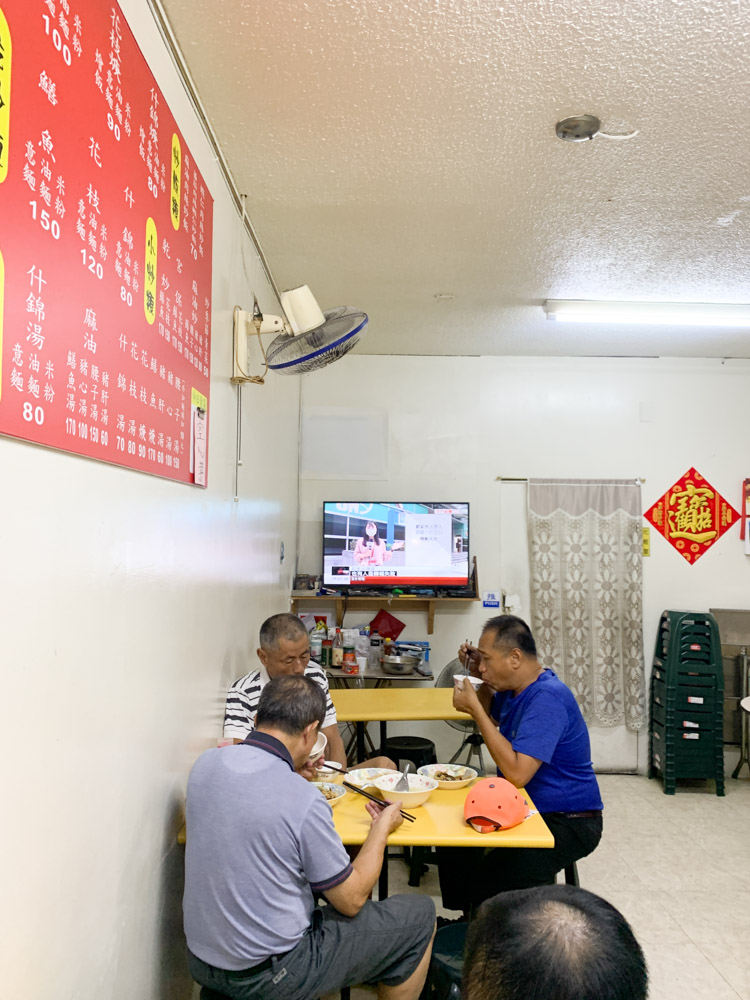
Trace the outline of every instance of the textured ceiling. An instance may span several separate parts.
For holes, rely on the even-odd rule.
[[[309,283],[323,308],[350,303],[367,311],[371,322],[359,352],[400,354],[639,355],[750,356],[750,335],[740,331],[562,325],[545,320],[540,304],[548,297],[750,302],[750,179],[750,20],[745,0],[315,0],[225,0],[211,5],[192,0],[162,0],[217,136],[281,288]],[[605,133],[634,137],[567,144],[555,138],[554,124],[564,116],[585,112],[599,116]],[[456,297],[436,302],[439,292]]]

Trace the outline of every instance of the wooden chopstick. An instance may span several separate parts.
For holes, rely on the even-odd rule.
[[[351,790],[360,794],[374,802],[383,808],[387,807],[388,803],[353,784],[343,780],[343,785],[350,790]],[[400,810],[401,816],[406,820],[413,822],[417,818],[410,813]]]

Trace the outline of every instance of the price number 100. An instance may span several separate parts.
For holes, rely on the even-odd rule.
[[[67,66],[71,66],[72,58],[70,48],[63,41],[59,31],[56,27],[51,27],[49,15],[42,15],[45,26],[45,31],[47,35],[51,37],[54,46],[57,51],[61,53],[63,60]]]

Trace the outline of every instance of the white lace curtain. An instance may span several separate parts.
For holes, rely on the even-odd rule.
[[[645,690],[642,627],[642,530],[640,486],[632,480],[529,480],[528,501],[532,624],[541,663],[555,669],[576,696],[588,724],[609,727],[624,725],[631,730],[639,730],[644,722]]]

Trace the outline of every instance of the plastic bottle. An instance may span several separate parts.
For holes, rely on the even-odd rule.
[[[331,654],[332,658],[331,665],[333,669],[341,669],[343,665],[343,641],[340,628],[336,628],[335,636],[333,643]]]
[[[321,656],[321,666],[326,667],[331,667],[332,640],[324,639],[322,643]]]
[[[381,638],[377,630],[373,628],[370,634],[369,667],[371,670],[380,668],[381,642]]]
[[[344,649],[343,654],[343,659],[342,668],[345,673],[350,674],[358,674],[358,667],[355,650],[354,646],[347,645]]]
[[[310,657],[315,662],[320,663],[322,652],[322,635],[320,632],[314,633],[310,636]]]

